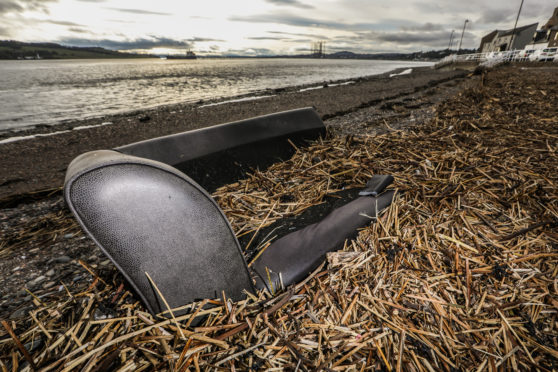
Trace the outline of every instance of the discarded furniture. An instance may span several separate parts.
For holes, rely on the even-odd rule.
[[[294,146],[304,146],[307,141],[316,139],[325,134],[325,126],[313,108],[304,108],[277,113],[185,132],[151,139],[119,147],[114,150],[125,154],[158,161],[171,166],[186,174],[210,193],[221,186],[242,178],[252,168],[264,169],[277,161],[289,159],[295,152]]]
[[[243,299],[245,291],[267,288],[272,292],[301,280],[320,264],[326,253],[339,248],[344,241],[391,203],[394,192],[382,190],[394,179],[390,176],[374,176],[360,197],[333,212],[321,221],[277,239],[248,269],[239,244],[224,214],[202,185],[211,189],[240,177],[251,167],[264,167],[293,152],[293,144],[320,136],[326,129],[313,109],[301,109],[154,139],[109,150],[88,152],[74,159],[67,170],[64,192],[66,202],[82,227],[129,281],[152,314],[167,310],[160,293],[172,309],[200,299],[221,297],[222,293],[234,300]]]

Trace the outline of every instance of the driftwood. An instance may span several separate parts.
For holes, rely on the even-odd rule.
[[[224,297],[190,305],[195,316],[203,316],[203,323],[192,327],[193,314],[169,319],[150,316],[126,289],[119,275],[103,278],[83,262],[84,272],[92,277],[88,288],[77,291],[70,287],[65,298],[49,302],[35,301],[36,307],[25,321],[5,323],[0,333],[0,370],[39,368],[44,371],[151,370],[248,370],[343,371],[382,370],[397,371],[470,370],[556,370],[558,363],[558,231],[558,162],[557,81],[531,82],[529,75],[508,77],[495,71],[488,74],[481,88],[469,90],[439,106],[435,119],[404,131],[395,131],[373,137],[326,138],[297,151],[292,158],[217,191],[214,195],[239,235],[256,233],[264,226],[321,202],[324,196],[345,187],[361,187],[373,173],[394,174],[399,196],[378,221],[360,232],[342,251],[329,254],[327,262],[299,284],[274,297],[264,292],[235,304]],[[101,318],[96,310],[109,307],[115,310],[113,317]],[[68,229],[71,223],[63,222],[59,229]],[[41,347],[34,348],[32,342],[41,342]]]

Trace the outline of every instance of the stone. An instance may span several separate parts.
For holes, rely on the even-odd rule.
[[[33,352],[42,348],[44,344],[44,342],[42,338],[37,338],[25,344],[24,347],[29,353],[33,353]]]
[[[12,320],[18,319],[23,317],[26,316],[29,310],[29,308],[25,307],[15,311],[10,315],[9,319]]]
[[[144,122],[146,122],[152,119],[151,118],[149,115],[143,115],[139,117],[138,120],[143,123]]]
[[[46,272],[48,273],[44,274],[49,277],[54,276],[55,272],[55,271],[56,270],[52,269]]]
[[[61,256],[54,258],[53,262],[56,263],[67,263],[71,261],[71,258],[67,256]]]
[[[46,289],[53,287],[56,283],[57,282],[52,281],[50,282],[48,282],[43,285],[43,288]]]
[[[32,281],[35,284],[33,285],[39,284],[45,280],[46,278],[46,276],[42,275],[40,276],[39,276]]]
[[[94,312],[94,319],[95,321],[107,319],[108,317],[108,315],[103,312],[99,309],[97,307]]]

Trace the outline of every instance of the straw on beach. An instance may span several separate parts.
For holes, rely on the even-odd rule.
[[[327,261],[302,282],[275,295],[262,293],[234,303],[223,297],[189,305],[193,314],[170,318],[150,316],[123,284],[123,278],[113,271],[103,276],[84,263],[84,271],[91,279],[86,287],[68,287],[63,297],[34,299],[35,309],[22,321],[3,322],[0,331],[0,367],[3,371],[38,368],[44,371],[159,370],[177,371],[226,370],[360,371],[369,370],[407,371],[464,370],[555,370],[558,363],[558,170],[557,82],[536,82],[530,75],[498,70],[488,73],[481,83],[442,104],[428,123],[375,136],[329,137],[302,148],[290,159],[217,190],[214,195],[238,235],[253,234],[266,225],[319,203],[329,194],[344,187],[361,187],[373,173],[394,174],[398,195],[391,207],[374,224],[362,229],[355,240],[347,242],[343,250],[328,254]],[[53,225],[15,237],[5,249],[18,249],[26,239],[47,237],[67,231],[73,224],[67,214]],[[193,317],[203,316],[203,323],[191,327]]]

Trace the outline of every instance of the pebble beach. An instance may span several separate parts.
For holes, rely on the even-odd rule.
[[[246,370],[263,368],[359,370],[367,366],[391,370],[463,370],[489,368],[555,370],[557,363],[558,271],[557,138],[558,65],[538,64],[503,66],[476,74],[462,70],[414,69],[411,73],[397,76],[387,74],[324,85],[292,87],[269,92],[260,98],[183,104],[0,135],[0,233],[0,275],[4,281],[0,297],[0,318],[10,321],[9,327],[28,353],[26,357],[6,327],[0,330],[0,360],[7,366],[61,368],[150,368],[154,370],[232,368]],[[84,151],[111,148],[157,136],[308,106],[314,107],[328,128],[328,138],[296,152],[293,158],[216,191],[213,196],[227,214],[235,231],[255,231],[267,219],[270,205],[280,204],[269,223],[325,201],[324,197],[345,187],[361,187],[372,173],[393,173],[400,196],[379,222],[363,229],[342,251],[331,255],[306,281],[273,298],[264,294],[235,304],[216,301],[204,323],[194,328],[183,327],[192,341],[181,340],[175,324],[148,315],[112,264],[81,231],[65,206],[60,191],[68,163]],[[321,166],[306,174],[307,160],[319,156]],[[275,196],[289,192],[293,202],[281,204]],[[262,184],[275,179],[290,179],[261,188]],[[259,208],[244,208],[258,198]]]

